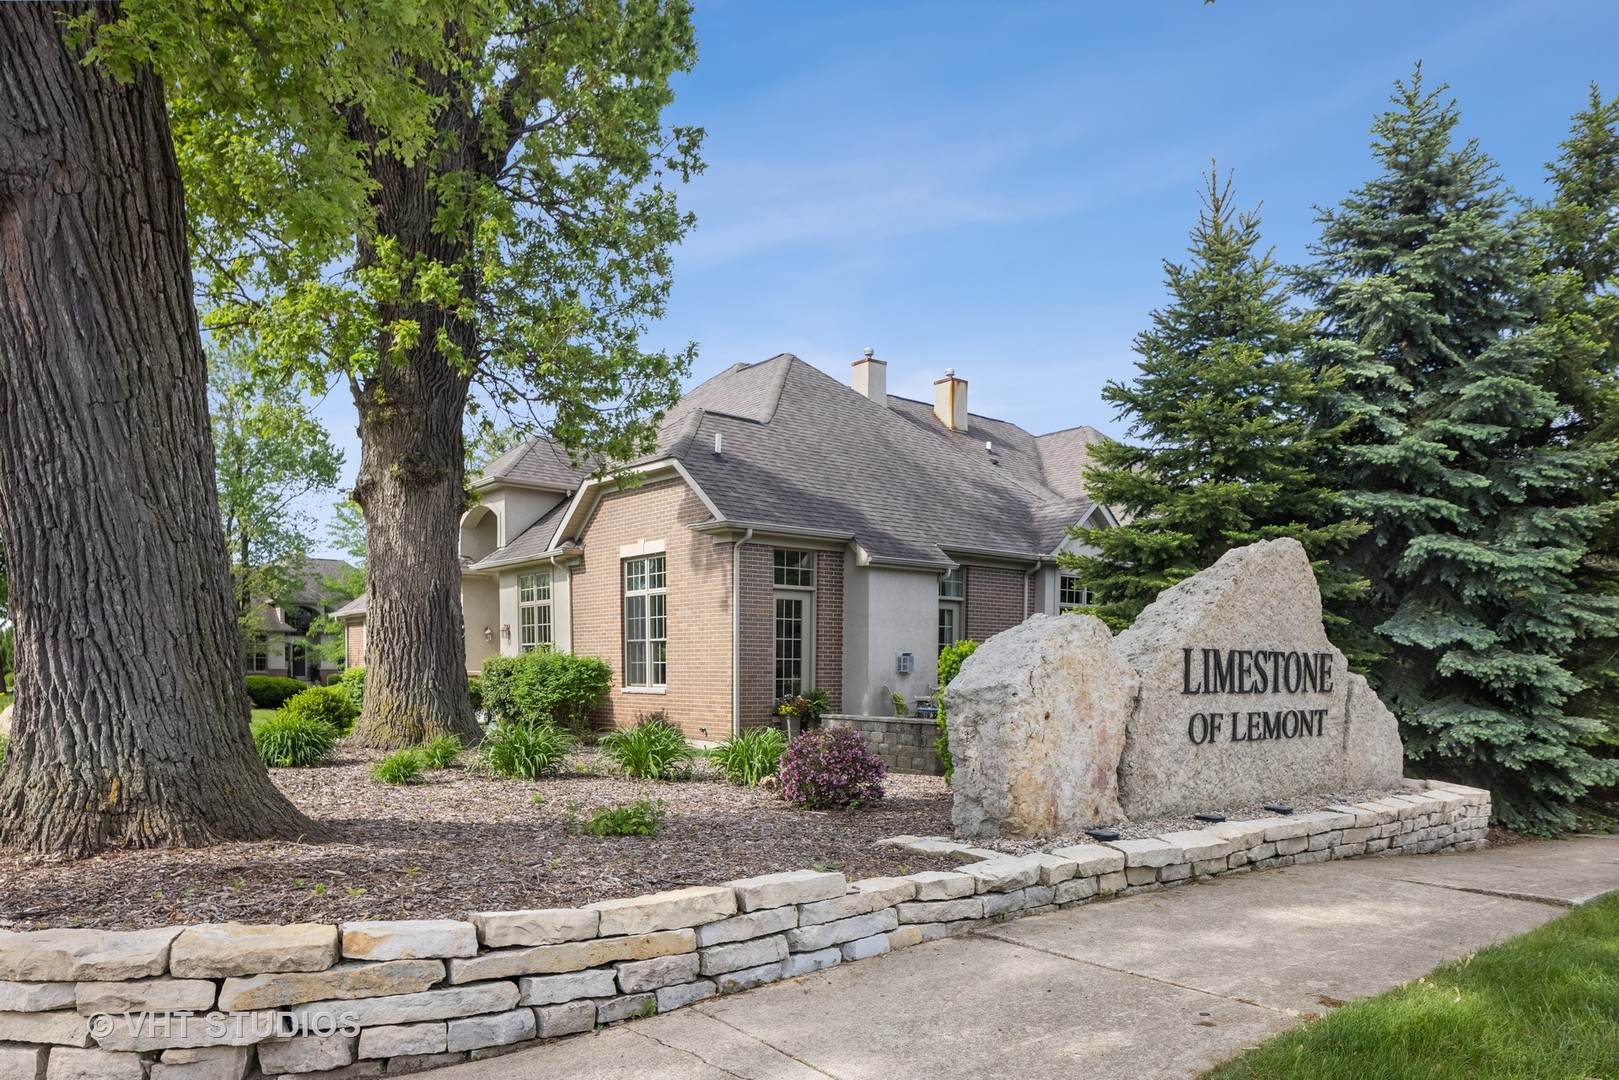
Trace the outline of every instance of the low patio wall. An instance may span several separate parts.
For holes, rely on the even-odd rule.
[[[821,719],[827,728],[846,728],[858,731],[863,735],[870,750],[880,758],[891,772],[922,775],[942,775],[944,771],[935,749],[938,732],[935,720],[912,717],[883,717],[858,715],[828,714]]]
[[[884,845],[955,858],[959,869],[849,882],[839,873],[802,870],[567,909],[476,913],[460,919],[256,926],[220,924],[127,931],[60,929],[0,935],[0,1079],[240,1080],[256,1067],[267,1075],[306,1078],[394,1075],[504,1053],[531,1043],[659,1012],[973,929],[989,922],[1081,904],[1100,897],[1165,888],[1206,876],[1364,855],[1464,850],[1483,846],[1491,799],[1487,791],[1409,780],[1405,793],[1322,812],[1214,825],[1202,830],[1013,857],[943,838],[897,837]]]

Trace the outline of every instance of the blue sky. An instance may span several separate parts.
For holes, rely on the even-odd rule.
[[[680,80],[671,120],[705,127],[707,171],[683,195],[700,224],[678,253],[668,316],[648,337],[657,348],[700,344],[693,384],[732,364],[790,351],[842,379],[867,345],[889,364],[889,392],[924,398],[947,366],[970,381],[973,411],[1012,420],[1037,433],[1084,423],[1123,432],[1098,393],[1107,380],[1131,378],[1131,341],[1163,299],[1161,259],[1181,256],[1210,159],[1233,171],[1240,204],[1263,203],[1264,235],[1284,263],[1306,259],[1317,205],[1333,204],[1372,174],[1368,125],[1419,58],[1430,83],[1448,82],[1462,112],[1461,134],[1478,138],[1515,190],[1540,198],[1545,169],[1593,81],[1619,95],[1619,6],[1605,0],[1332,0],[1218,0],[1132,0],[1112,3],[982,2],[785,3],[774,0],[695,0],[701,55],[695,71]],[[355,467],[359,458],[347,392],[333,392],[322,411]]]

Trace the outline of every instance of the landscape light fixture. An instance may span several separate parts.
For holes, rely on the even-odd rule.
[[[1277,804],[1264,804],[1261,809],[1282,815],[1291,815],[1294,811],[1293,807]]]
[[[1227,821],[1226,815],[1208,813],[1199,813],[1191,815],[1194,820],[1210,823],[1219,823]]]
[[[1092,830],[1086,830],[1086,835],[1098,841],[1115,841],[1119,839],[1119,834],[1116,830],[1102,829],[1094,829]]]

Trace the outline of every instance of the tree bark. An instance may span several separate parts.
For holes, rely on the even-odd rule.
[[[0,781],[0,843],[51,854],[82,856],[107,847],[196,846],[218,841],[312,836],[317,831],[272,784],[253,747],[222,527],[217,512],[204,361],[193,304],[183,196],[158,79],[146,71],[125,86],[88,67],[63,43],[58,19],[93,5],[0,4],[0,528],[10,573],[18,674],[13,736]]]
[[[472,362],[478,353],[475,323],[454,309],[434,303],[405,301],[380,307],[379,326],[410,319],[420,328],[414,342],[404,346],[404,363],[389,363],[394,342],[382,340],[376,370],[355,386],[362,451],[354,498],[364,511],[367,544],[366,683],[363,708],[352,737],[364,745],[386,748],[414,745],[447,733],[470,745],[482,738],[468,695],[458,525],[465,506],[463,421],[470,383],[470,372],[450,363],[440,347],[441,336]],[[470,167],[479,139],[462,99],[466,88],[448,85],[444,74],[425,68],[420,73],[431,91],[445,94],[436,147],[410,163],[378,150],[371,155],[377,234],[394,240],[406,256],[424,256],[443,266],[465,265],[470,243],[463,231],[434,228],[440,209],[434,177]],[[379,140],[358,114],[351,121],[358,135],[375,146]],[[468,269],[460,283],[464,296],[476,296],[477,282]]]

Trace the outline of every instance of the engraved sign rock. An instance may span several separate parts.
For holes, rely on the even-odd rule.
[[[1220,809],[1296,795],[1395,786],[1402,776],[1403,754],[1395,719],[1324,634],[1318,588],[1302,545],[1284,538],[1233,550],[1208,569],[1166,590],[1117,639],[1089,615],[1037,616],[989,641],[966,661],[945,695],[955,764],[953,822],[961,836],[1026,838],[1070,834],[1086,827]]]

